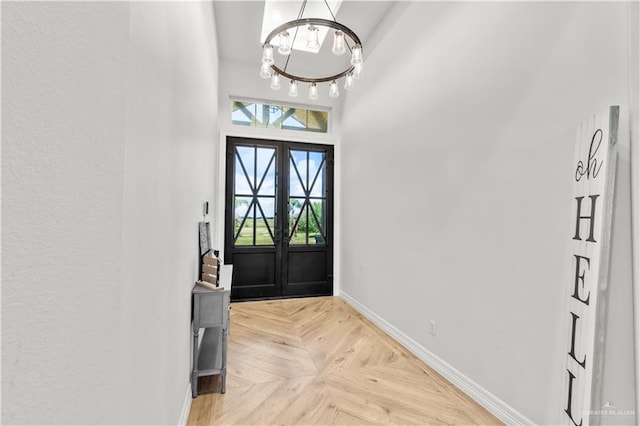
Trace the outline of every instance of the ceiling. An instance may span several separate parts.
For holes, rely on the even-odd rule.
[[[243,64],[254,64],[258,74],[262,53],[261,33],[265,0],[253,1],[226,1],[214,0],[214,7],[220,60]],[[380,22],[388,12],[394,1],[378,1],[344,0],[341,4],[336,15],[336,20],[352,29],[362,41],[364,55],[366,63],[367,49],[372,47],[367,44]],[[314,76],[334,74],[345,69],[349,61],[349,55],[344,55],[336,62],[336,58],[331,52],[332,37],[328,37],[318,54],[295,51],[291,56],[288,71],[294,73]],[[296,16],[303,1],[288,1],[283,3],[295,11]],[[277,64],[283,66],[285,58],[275,52]],[[312,17],[305,13],[302,17]]]

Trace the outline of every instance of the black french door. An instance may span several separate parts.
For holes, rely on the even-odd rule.
[[[233,301],[273,298],[331,295],[333,290],[333,146],[232,137],[228,137],[226,155],[225,238],[225,263],[234,264],[233,284],[231,297]]]

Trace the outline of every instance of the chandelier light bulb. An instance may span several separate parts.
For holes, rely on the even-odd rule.
[[[351,64],[354,65],[358,64],[363,62],[362,52],[362,48],[361,45],[355,45],[352,50]]]
[[[298,95],[298,85],[296,81],[292,80],[291,81],[289,86],[289,90],[288,92],[289,96],[293,97],[297,97]]]
[[[319,42],[319,34],[318,36],[319,31],[318,28],[313,25],[309,25],[308,28],[308,32],[307,47],[311,49],[317,49],[320,47]]]
[[[270,85],[271,89],[275,90],[279,90],[281,87],[279,80],[279,76],[278,73],[273,73],[271,77],[271,83]]]
[[[264,79],[269,79],[271,76],[271,66],[268,64],[263,62],[261,65],[260,76]]]
[[[344,89],[348,91],[353,89],[354,85],[354,77],[353,73],[350,73],[346,75],[345,80]]]
[[[317,85],[316,83],[312,83],[309,87],[309,99],[315,100],[318,99],[318,90]]]
[[[278,48],[278,52],[283,55],[289,55],[291,52],[291,41],[289,33],[287,31],[283,31],[280,35],[280,44]]]
[[[355,78],[356,79],[361,79],[362,77],[363,67],[363,63],[361,62],[359,63],[354,65],[353,75]]]
[[[274,63],[273,50],[273,46],[269,44],[265,44],[263,47],[263,51],[262,62],[264,64],[272,65]]]
[[[334,32],[334,39],[333,43],[332,52],[336,55],[342,55],[344,54],[346,50],[344,33],[342,31],[338,30]]]
[[[333,81],[332,81],[330,85],[329,96],[333,98],[335,98],[339,96],[339,91],[337,82],[335,80]]]

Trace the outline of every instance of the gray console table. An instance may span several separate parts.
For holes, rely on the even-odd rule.
[[[193,399],[197,396],[197,390],[198,376],[221,375],[221,394],[226,392],[226,375],[227,353],[229,322],[230,294],[232,278],[232,265],[222,265],[220,272],[220,290],[215,291],[203,289],[196,285],[192,290],[193,308],[193,366],[191,378],[192,394]],[[204,330],[201,338],[200,333],[202,328]]]

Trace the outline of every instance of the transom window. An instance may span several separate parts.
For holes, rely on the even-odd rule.
[[[328,111],[306,109],[304,108],[261,103],[249,101],[232,101],[232,122],[236,125],[254,127],[293,130],[323,133],[327,133],[328,129],[328,121],[329,115]]]

